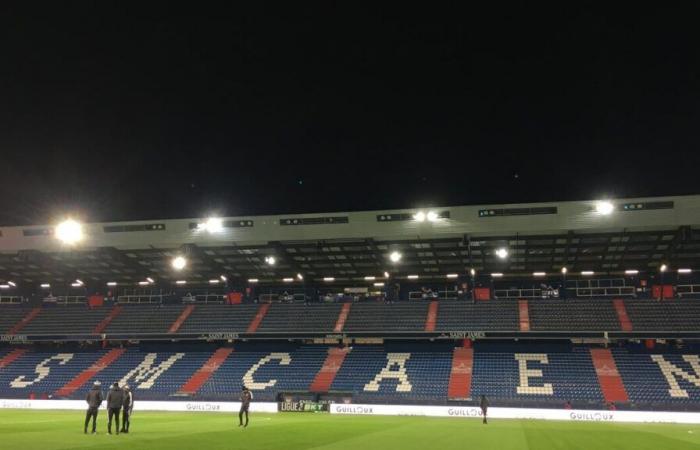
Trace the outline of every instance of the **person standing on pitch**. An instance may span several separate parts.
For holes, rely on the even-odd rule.
[[[120,411],[122,407],[123,401],[123,392],[119,387],[118,383],[115,382],[112,387],[107,396],[108,420],[108,434],[112,435],[111,430],[113,417],[116,424],[116,433],[118,436],[120,430],[119,425],[119,417]]]
[[[91,417],[92,419],[92,434],[96,434],[96,421],[99,408],[103,401],[103,397],[101,389],[101,384],[99,381],[95,381],[91,389],[87,394],[86,401],[88,404],[88,409],[86,415],[84,427],[84,433],[87,434],[87,429]]]
[[[125,385],[123,389],[123,401],[122,420],[122,424],[121,433],[129,433],[130,419],[133,409],[133,394],[130,389],[129,385]]]
[[[489,402],[486,396],[482,395],[480,399],[480,407],[482,412],[483,420],[483,424],[487,424],[487,412],[489,404]]]
[[[248,418],[248,414],[250,403],[253,398],[252,392],[244,385],[240,396],[241,405],[239,413],[239,426],[247,427],[249,419]],[[243,423],[243,415],[245,412],[245,426]]]

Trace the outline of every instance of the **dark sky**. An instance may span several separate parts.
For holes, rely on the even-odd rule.
[[[421,2],[421,8],[347,2],[285,2],[286,7],[258,2],[191,2],[182,9],[174,9],[177,2],[86,2],[8,2],[0,4],[0,224],[44,223],[73,210],[89,221],[271,213],[334,211],[421,206],[700,193],[700,35],[697,9],[625,7],[560,5],[536,10],[529,1],[513,8],[474,9],[468,1],[461,7],[439,7],[440,2]],[[241,9],[236,3],[258,4]]]

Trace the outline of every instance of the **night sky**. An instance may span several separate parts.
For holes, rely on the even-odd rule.
[[[254,2],[190,2],[180,10],[171,2],[95,2],[8,2],[0,3],[0,225],[46,223],[71,212],[88,221],[338,211],[484,203],[539,201],[700,193],[700,30],[697,9],[674,7],[646,9],[640,4],[575,7],[568,2],[538,10],[525,1],[515,8],[474,9],[469,1],[462,7],[440,7],[441,2],[421,2],[421,8],[409,9],[408,2],[390,5],[324,2],[284,2],[284,6]]]

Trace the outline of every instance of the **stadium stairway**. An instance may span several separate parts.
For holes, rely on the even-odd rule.
[[[264,318],[270,307],[270,303],[261,304],[256,314],[250,323],[247,329],[246,333],[253,333],[257,330]]]
[[[470,397],[471,389],[473,362],[474,353],[472,348],[458,347],[454,349],[450,376],[448,388],[448,399],[452,400],[465,399]]]
[[[178,391],[177,395],[194,395],[221,366],[233,351],[234,349],[229,347],[217,349],[214,353],[197,372],[196,371]]]
[[[352,304],[348,302],[343,304],[340,312],[336,321],[334,328],[334,333],[338,333],[342,332],[346,321],[349,314],[350,310]]]
[[[627,402],[629,399],[622,380],[619,373],[614,359],[612,353],[609,349],[590,349],[591,356],[596,372],[602,393],[606,402]]]
[[[621,329],[624,331],[632,331],[633,327],[626,310],[625,304],[623,299],[614,299],[613,301],[614,307],[618,317],[620,324]]]
[[[426,318],[425,326],[424,330],[427,332],[431,332],[435,331],[439,305],[438,301],[431,301],[428,310]]]
[[[519,327],[520,331],[525,332],[530,331],[530,327],[529,310],[528,300],[522,299],[518,301],[519,311]]]
[[[342,366],[347,354],[351,350],[348,348],[329,348],[326,360],[314,379],[309,388],[311,392],[321,393],[328,392],[338,372]]]
[[[96,362],[94,364],[83,371],[54,393],[55,396],[65,397],[69,396],[74,392],[82,387],[85,383],[107,367],[120,357],[126,350],[119,347],[111,350],[104,355]]]
[[[123,307],[118,305],[113,308],[105,318],[92,330],[92,334],[99,334],[103,332],[107,327],[122,311]]]
[[[11,351],[5,355],[0,359],[0,370],[8,366],[13,362],[22,356],[27,352],[27,348],[18,348]]]
[[[20,331],[38,315],[39,315],[42,309],[38,307],[30,310],[30,311],[27,315],[23,317],[21,321],[16,324],[9,330],[7,334],[11,335],[15,335]]]
[[[167,333],[176,333],[185,321],[191,315],[195,308],[195,305],[187,305],[184,309],[180,315],[170,327]]]

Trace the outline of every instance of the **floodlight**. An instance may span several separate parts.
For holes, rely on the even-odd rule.
[[[273,256],[269,256],[265,257],[265,262],[269,265],[275,265],[276,263],[276,258]]]
[[[504,259],[508,257],[508,250],[505,248],[498,248],[495,253],[500,259]]]
[[[614,210],[615,208],[613,204],[609,201],[600,201],[596,203],[595,208],[597,213],[601,215],[607,215],[611,214]]]
[[[418,222],[424,222],[426,219],[426,215],[424,212],[420,211],[413,215],[414,220]]]
[[[417,279],[420,277],[417,275],[408,275],[407,278],[410,279]]]
[[[171,264],[173,268],[174,269],[178,271],[179,271],[185,268],[187,264],[187,261],[185,257],[181,256],[177,256],[172,260]]]
[[[666,264],[663,264],[661,265],[659,270],[663,273],[667,271],[668,267]]]
[[[395,251],[391,253],[389,257],[392,262],[396,263],[400,261],[402,257],[402,255],[400,252],[396,251]]]
[[[55,226],[55,237],[65,244],[70,245],[77,243],[83,239],[83,229],[82,224],[72,219],[68,219]]]

